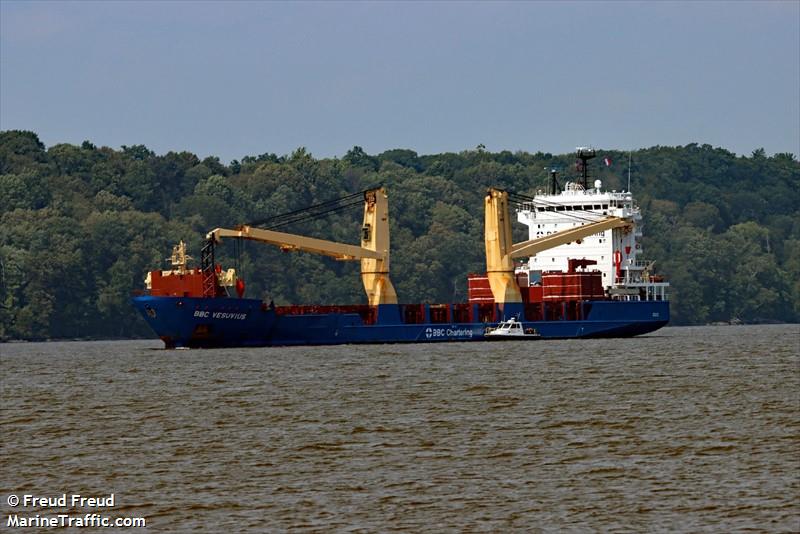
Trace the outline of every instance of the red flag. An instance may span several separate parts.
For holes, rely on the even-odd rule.
[[[611,159],[609,157],[605,157],[604,160],[605,165],[608,167],[610,167],[612,163]]]

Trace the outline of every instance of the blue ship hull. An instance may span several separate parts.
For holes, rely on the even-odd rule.
[[[483,341],[486,329],[498,323],[402,323],[397,305],[379,305],[376,324],[365,324],[357,313],[336,313],[292,315],[279,314],[256,299],[140,296],[133,298],[133,303],[153,330],[169,347],[245,347],[268,346],[443,342],[452,341]],[[579,320],[521,321],[524,328],[535,328],[545,338],[629,337],[655,331],[669,322],[669,301],[589,301],[584,303],[583,318]],[[511,317],[522,311],[508,307],[503,315]]]

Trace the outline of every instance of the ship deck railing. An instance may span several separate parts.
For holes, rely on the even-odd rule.
[[[658,281],[638,281],[634,282],[630,281],[618,280],[618,285],[614,286],[609,289],[609,294],[613,300],[627,300],[668,301],[668,296],[667,292],[670,285],[668,282]]]

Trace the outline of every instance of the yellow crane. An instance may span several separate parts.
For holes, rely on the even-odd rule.
[[[208,233],[206,237],[210,241],[218,243],[224,238],[238,238],[251,240],[276,246],[285,251],[297,250],[324,255],[343,261],[361,260],[361,277],[370,305],[389,304],[397,304],[397,295],[389,277],[389,233],[388,198],[384,187],[365,191],[363,223],[361,231],[361,245],[352,245],[270,230],[266,230],[243,225],[233,229],[217,228]]]
[[[497,304],[514,303],[522,303],[522,296],[514,274],[514,259],[534,255],[545,250],[585,238],[593,234],[620,227],[632,227],[633,223],[627,219],[609,216],[594,222],[516,244],[512,242],[511,224],[508,206],[508,192],[493,188],[488,190],[485,200],[485,240],[487,275],[494,299]]]

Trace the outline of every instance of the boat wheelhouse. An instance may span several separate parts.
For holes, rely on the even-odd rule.
[[[556,172],[552,171],[552,180],[549,193],[540,193],[517,206],[517,220],[528,227],[529,240],[537,239],[610,216],[622,218],[632,221],[632,227],[622,227],[605,230],[576,241],[550,248],[531,256],[517,266],[516,271],[526,277],[531,285],[541,282],[547,272],[570,272],[570,260],[589,260],[601,274],[602,287],[612,300],[667,300],[669,284],[653,272],[654,262],[643,259],[641,242],[643,226],[641,212],[630,191],[603,190],[601,180],[594,180],[593,187],[588,187],[589,179],[587,161],[596,155],[593,149],[581,147],[576,149],[582,176],[581,180],[567,182],[562,190],[557,181]]]

